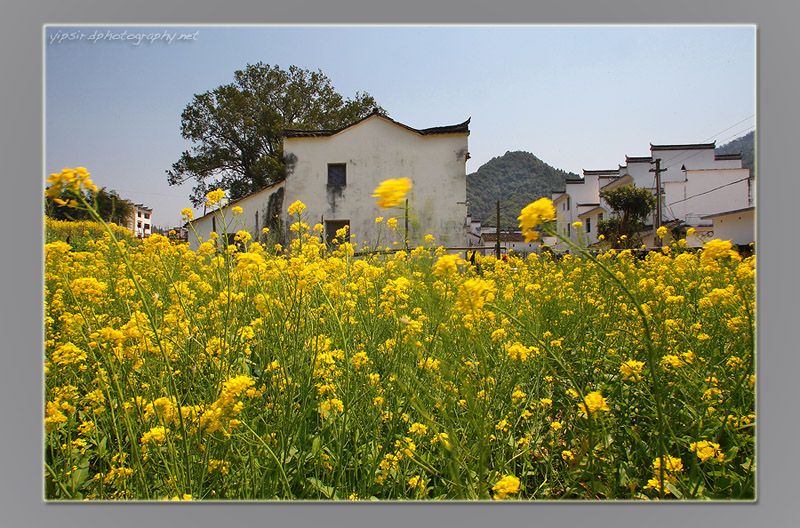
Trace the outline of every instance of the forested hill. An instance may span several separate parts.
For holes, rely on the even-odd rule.
[[[750,169],[752,177],[756,177],[756,171],[754,161],[754,153],[755,131],[752,131],[747,134],[728,143],[717,147],[714,152],[718,155],[725,154],[736,154],[741,153],[742,157],[742,167]]]
[[[474,220],[479,220],[485,225],[496,225],[496,200],[501,200],[501,228],[516,227],[518,217],[522,208],[542,197],[551,197],[553,190],[564,189],[564,178],[569,177],[576,178],[578,175],[554,168],[526,151],[507,152],[502,156],[493,158],[482,166],[475,172],[467,175],[467,195],[469,202],[469,210]]]

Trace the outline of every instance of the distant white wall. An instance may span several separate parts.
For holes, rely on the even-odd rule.
[[[746,245],[755,241],[755,211],[751,210],[717,217],[713,218],[714,238],[718,238],[722,240],[729,240],[735,244]]]
[[[226,232],[232,234],[242,230],[249,232],[255,241],[259,241],[263,227],[269,223],[268,214],[269,197],[280,192],[284,186],[282,182],[273,186],[248,196],[226,207],[221,211],[210,213],[193,221],[192,225],[195,231],[189,230],[189,242],[191,250],[196,250],[199,245],[197,238],[199,236],[205,241],[209,240],[210,233],[215,230],[220,237]],[[234,206],[242,207],[243,212],[235,215],[232,210]],[[281,207],[281,214],[285,214],[286,206],[285,201]]]
[[[686,170],[684,181],[664,182],[664,202],[663,215],[664,221],[678,219],[691,226],[704,225],[711,225],[711,220],[701,220],[702,216],[712,215],[726,211],[742,209],[754,205],[754,197],[750,189],[749,169],[710,169],[708,170]]]

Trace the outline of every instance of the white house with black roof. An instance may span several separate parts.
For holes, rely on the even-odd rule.
[[[749,169],[743,168],[741,154],[716,155],[714,143],[650,145],[650,156],[625,157],[626,164],[614,170],[584,170],[582,178],[566,180],[564,190],[554,191],[552,195],[557,211],[559,230],[577,243],[579,237],[571,225],[578,220],[582,223],[580,236],[590,245],[598,242],[596,227],[598,220],[607,219],[613,212],[600,196],[600,192],[624,185],[632,185],[656,192],[656,159],[660,168],[661,198],[661,225],[682,229],[695,228],[696,234],[687,240],[691,246],[701,246],[709,239],[723,237],[734,222],[727,214],[735,214],[735,244],[747,244],[755,240],[755,183]],[[655,236],[656,213],[654,211],[648,230],[642,233],[644,243],[651,248],[659,243]],[[719,232],[715,232],[717,224],[727,222],[726,228]],[[557,250],[567,250],[562,244],[553,246]]]
[[[286,168],[285,180],[228,205],[224,215],[231,231],[237,221],[258,240],[262,227],[270,227],[274,234],[277,224],[287,237],[292,219],[287,218],[287,208],[298,199],[305,204],[308,225],[323,225],[325,240],[332,241],[337,230],[348,226],[354,245],[361,247],[365,241],[371,244],[379,237],[375,217],[402,217],[402,209],[380,210],[372,194],[382,181],[407,177],[412,181],[413,188],[407,196],[409,204],[409,238],[412,246],[421,243],[426,235],[433,234],[438,244],[459,247],[467,245],[466,165],[468,154],[469,119],[459,124],[419,130],[398,122],[375,110],[368,116],[338,130],[285,130],[283,145]],[[221,232],[220,215],[209,214],[196,220],[194,226],[205,239],[211,231]],[[397,233],[388,233],[384,221],[381,245],[397,240]],[[238,218],[228,211],[233,204],[245,210]],[[404,220],[398,220],[401,229]]]

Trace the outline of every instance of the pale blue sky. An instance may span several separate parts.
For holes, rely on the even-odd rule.
[[[286,68],[293,64],[305,69],[322,70],[339,93],[350,99],[358,91],[371,93],[392,118],[417,129],[459,123],[471,117],[467,172],[510,150],[527,150],[554,167],[578,173],[585,169],[615,169],[627,156],[649,155],[649,144],[709,142],[725,143],[756,128],[756,30],[751,26],[199,26],[49,26],[45,28],[45,169],[48,174],[64,167],[86,166],[97,185],[117,190],[123,197],[154,207],[154,225],[170,227],[180,224],[180,210],[187,205],[191,185],[168,187],[165,172],[191,145],[180,137],[180,115],[193,96],[233,81],[233,72],[257,61]],[[173,41],[97,40],[92,35],[126,37],[137,34],[165,33]],[[179,42],[179,34],[196,37]]]

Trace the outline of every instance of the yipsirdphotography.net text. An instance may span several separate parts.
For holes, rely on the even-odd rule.
[[[198,40],[200,30],[188,31],[172,31],[168,30],[158,31],[134,31],[126,29],[95,29],[93,30],[73,30],[69,31],[57,30],[46,37],[49,45],[80,41],[95,43],[106,42],[125,42],[137,46],[144,42],[151,44],[158,42],[169,44],[176,42],[189,42]]]

